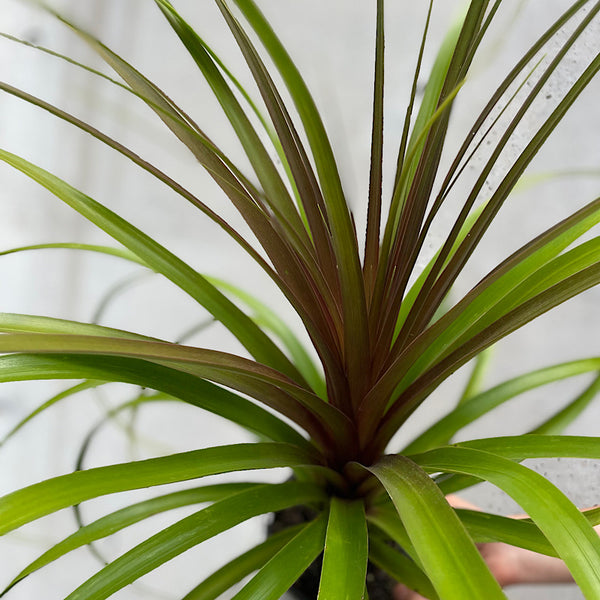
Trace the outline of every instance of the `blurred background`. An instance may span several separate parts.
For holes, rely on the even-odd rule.
[[[136,225],[203,273],[218,276],[254,293],[303,334],[299,321],[268,279],[220,229],[176,194],[106,147],[43,111],[0,92],[0,145],[60,176]],[[259,0],[259,4],[290,51],[312,90],[330,135],[361,240],[365,224],[371,118],[374,17],[374,2]],[[118,258],[64,250],[44,250],[0,256],[0,310],[89,321],[172,340],[207,320],[207,313],[168,282]],[[128,146],[186,186],[246,234],[242,221],[192,156],[140,101],[108,82],[56,58],[6,39],[0,39],[0,78],[86,120]],[[587,89],[533,162],[528,177],[507,203],[453,293],[457,299],[493,267],[523,243],[598,195],[600,166],[600,80]],[[237,164],[249,171],[247,161],[202,76],[152,2],[137,0],[55,0],[53,4],[132,63],[185,109]],[[70,398],[24,428],[0,450],[0,493],[72,470],[88,431],[104,417],[108,408],[138,394],[131,387],[116,384]],[[83,464],[91,466],[247,439],[240,429],[190,407],[156,404],[130,417],[107,422],[93,439]],[[445,160],[448,165],[473,120],[517,59],[571,2],[567,0],[505,0],[455,107]],[[503,341],[495,348],[488,385],[545,365],[600,354],[599,289],[586,292]],[[0,164],[0,250],[47,242],[112,243],[104,234],[27,178]],[[426,3],[387,2],[386,188],[388,192],[426,10]],[[238,527],[172,561],[113,597],[119,600],[180,598],[210,571],[257,542],[264,530],[264,519]],[[528,393],[460,432],[460,439],[525,432],[585,388],[590,378],[582,377]],[[2,0],[0,31],[60,52],[110,74],[88,47],[63,25],[18,0]],[[487,191],[560,99],[562,93],[598,51],[599,22],[595,23],[565,62],[510,143]],[[6,585],[21,568],[75,527],[72,511],[62,511],[0,540],[0,586]],[[28,578],[6,596],[9,600],[61,599],[101,566],[85,547]],[[257,98],[251,77],[213,1],[176,0],[175,5]],[[538,461],[532,466],[549,477],[581,507],[595,505],[600,497],[600,473],[594,461]],[[0,386],[0,435],[70,382],[10,383]],[[464,368],[428,400],[396,442],[407,441],[452,406],[469,372]],[[182,510],[154,518],[98,545],[103,554],[112,558],[182,516]],[[424,64],[421,91],[442,37],[464,2],[436,2]],[[437,221],[420,265],[436,250],[471,178],[486,156],[483,148]],[[187,343],[241,353],[234,339],[214,322],[187,339]],[[496,489],[481,485],[464,495],[487,509],[507,515],[520,509]],[[574,585],[550,588],[512,588],[509,598],[581,599]],[[85,504],[83,514],[86,521],[147,493],[142,491]],[[597,402],[567,433],[600,435],[600,406]],[[271,480],[286,478],[285,472],[269,472]],[[559,45],[554,40],[547,49],[549,58]]]

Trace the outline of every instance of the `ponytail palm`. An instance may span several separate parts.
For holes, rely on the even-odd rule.
[[[77,33],[114,71],[119,81],[110,80],[145,105],[191,153],[243,219],[246,229],[233,226],[203,198],[100,129],[42,98],[0,81],[2,91],[44,110],[104,143],[202,211],[261,267],[298,316],[313,348],[308,351],[292,327],[239,287],[202,274],[136,226],[58,176],[3,148],[0,159],[36,182],[115,240],[115,247],[65,242],[9,249],[5,253],[56,247],[115,256],[170,280],[239,341],[239,355],[93,324],[22,314],[0,314],[0,381],[63,379],[80,381],[46,402],[6,436],[11,438],[28,420],[79,391],[119,381],[145,390],[106,416],[160,402],[183,402],[233,422],[257,437],[257,442],[223,445],[77,471],[37,483],[0,498],[0,532],[4,534],[54,512],[106,495],[167,484],[191,482],[83,524],[18,573],[6,589],[67,553],[167,510],[210,502],[108,562],[68,596],[68,600],[106,598],[189,549],[253,517],[295,506],[308,506],[314,518],[276,534],[234,559],[187,593],[185,600],[213,599],[256,572],[233,597],[237,599],[278,599],[322,553],[319,600],[366,599],[369,561],[431,599],[504,598],[478,551],[475,542],[497,540],[563,558],[586,598],[600,598],[600,542],[592,527],[600,521],[599,511],[580,512],[560,490],[520,461],[543,457],[600,458],[599,439],[558,435],[590,402],[599,388],[600,357],[587,357],[526,373],[485,390],[478,384],[478,367],[456,407],[400,451],[392,438],[439,385],[472,359],[481,366],[489,347],[541,315],[600,282],[600,244],[590,233],[600,220],[600,199],[593,199],[513,252],[459,299],[449,293],[532,160],[600,69],[597,50],[506,168],[503,155],[531,107],[544,98],[546,86],[600,12],[600,2],[575,1],[532,45],[495,89],[449,161],[447,143],[453,105],[461,99],[473,61],[492,21],[502,9],[500,1],[473,0],[442,43],[419,104],[417,90],[434,2],[424,9],[425,24],[402,130],[394,141],[384,127],[384,0],[373,1],[376,24],[370,168],[364,245],[359,239],[333,148],[315,101],[290,55],[254,0],[214,0],[261,96],[254,99],[186,18],[168,0],[155,0],[156,9],[190,56],[196,75],[205,79],[236,135],[247,161],[239,167],[201,127],[203,114],[188,114],[125,58],[48,6],[39,7]],[[587,390],[526,435],[452,442],[456,432],[498,406],[529,390],[585,373],[596,377]],[[530,514],[531,520],[510,528],[502,518],[491,514],[485,521],[451,508],[444,495],[484,480],[505,491]],[[418,265],[434,223],[461,181],[461,200],[437,252],[423,268]],[[204,476],[288,467],[295,476],[285,483],[201,481]],[[384,134],[398,149],[390,195],[384,185]],[[463,183],[475,156],[484,146],[489,149],[469,182]],[[544,56],[548,43],[561,38],[551,56]]]

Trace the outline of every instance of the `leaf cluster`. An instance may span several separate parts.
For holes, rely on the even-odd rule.
[[[92,136],[184,198],[221,228],[262,268],[298,315],[315,352],[307,350],[289,325],[251,295],[229,283],[203,275],[143,231],[68,182],[4,148],[0,160],[26,175],[115,240],[115,247],[61,241],[5,250],[1,254],[56,248],[112,255],[171,281],[234,335],[246,353],[238,355],[88,323],[21,314],[0,314],[0,381],[73,379],[81,382],[48,400],[11,430],[3,444],[30,420],[71,395],[112,382],[130,383],[143,391],[109,413],[89,434],[80,452],[80,466],[90,441],[108,419],[155,402],[183,402],[226,419],[257,435],[257,443],[220,446],[73,472],[26,487],[0,498],[0,533],[5,533],[51,513],[107,494],[191,480],[195,486],[129,505],[80,527],[23,569],[4,591],[57,558],[159,513],[209,502],[108,563],[69,595],[68,600],[106,598],[185,551],[252,517],[300,505],[310,507],[316,518],[276,534],[230,562],[188,592],[184,600],[214,599],[255,571],[235,599],[278,599],[323,552],[319,600],[357,600],[367,597],[366,576],[369,561],[427,597],[449,599],[504,597],[476,548],[476,541],[501,541],[562,558],[587,598],[600,598],[600,540],[591,527],[599,522],[598,511],[580,512],[553,484],[519,463],[527,458],[554,456],[600,458],[598,439],[557,435],[585,409],[600,388],[600,358],[594,357],[546,367],[485,389],[482,374],[491,346],[527,323],[600,282],[599,238],[586,235],[600,222],[600,198],[591,201],[514,251],[457,301],[449,302],[451,289],[535,156],[600,69],[600,54],[596,53],[503,172],[498,166],[517,129],[600,11],[600,2],[577,0],[547,28],[498,85],[448,162],[447,142],[453,106],[462,96],[472,63],[501,5],[500,0],[472,0],[441,45],[420,102],[417,91],[434,2],[427,6],[402,131],[397,141],[392,192],[384,195],[385,1],[377,0],[371,146],[365,240],[362,248],[326,127],[302,75],[255,0],[214,0],[261,96],[256,99],[169,0],[155,0],[155,5],[211,89],[247,158],[250,171],[245,173],[175,101],[117,52],[49,6],[39,6],[85,41],[114,72],[119,80],[46,48],[35,47],[122,88],[147,107],[195,158],[247,224],[252,241],[181,183],[119,141],[62,108],[2,81],[0,89]],[[499,405],[531,389],[588,372],[596,377],[588,388],[527,435],[450,444],[458,431]],[[398,453],[388,445],[410,416],[447,377],[474,359],[475,369],[457,406]],[[486,480],[512,496],[531,516],[526,522],[452,509],[443,495]],[[487,141],[492,146],[473,178],[437,252],[422,270],[418,265],[433,224]],[[293,469],[293,480],[282,483],[196,483],[204,476],[282,467]],[[566,25],[573,25],[551,57],[541,55]],[[13,43],[28,43],[6,34]]]

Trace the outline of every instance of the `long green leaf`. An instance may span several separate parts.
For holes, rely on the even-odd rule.
[[[540,458],[563,457],[600,459],[600,437],[527,434],[519,436],[507,436],[474,440],[458,443],[456,447],[471,448],[499,455],[505,458],[520,461],[530,458]]]
[[[496,304],[490,307],[486,314],[471,327],[456,341],[455,346],[466,340],[505,315],[523,303],[569,277],[581,272],[600,261],[600,237],[595,237],[564,253],[543,265],[535,272],[503,297],[499,298]]]
[[[360,411],[362,423],[366,432],[365,437],[372,438],[369,427],[373,428],[377,422],[376,415],[388,405],[391,397],[397,397],[421,373],[437,359],[444,355],[456,340],[481,319],[509,293],[589,230],[600,222],[600,200],[596,199],[546,231],[516,252],[495,269],[466,295],[461,301],[430,327],[402,352],[397,354],[397,341],[389,356],[387,370],[362,403]],[[483,204],[463,225],[459,239],[465,239],[470,231],[475,217],[483,212],[487,205]],[[415,289],[408,292],[407,301],[411,307],[418,296],[415,292],[421,289],[424,284],[422,276],[415,283]],[[401,309],[398,323],[404,323],[407,313]],[[431,261],[424,271],[429,275],[432,267]]]
[[[274,366],[283,372],[287,372],[294,378],[302,380],[301,376],[279,349],[275,345],[250,319],[213,286],[189,266],[152,239],[108,209],[48,172],[13,154],[0,150],[0,158],[36,181],[121,243],[127,248],[144,260],[150,267],[164,275],[188,293],[228,328],[257,359]]]
[[[41,334],[17,334],[0,335],[0,352],[60,353],[124,356],[148,360],[176,368],[251,395],[255,398],[281,412],[303,427],[323,443],[327,443],[328,436],[346,441],[343,436],[349,436],[352,426],[348,419],[339,411],[277,371],[244,358],[221,352],[158,342],[88,336]]]
[[[469,340],[438,363],[406,389],[388,412],[380,429],[379,436],[374,445],[384,447],[398,427],[433,390],[446,378],[480,352],[534,319],[571,298],[600,283],[600,262],[592,266],[552,287],[544,292],[527,301]]]
[[[323,512],[298,533],[257,573],[243,589],[234,596],[233,600],[276,600],[280,598],[317,557],[323,550],[327,524],[327,512]]]
[[[591,358],[578,361],[573,361],[541,369],[522,375],[500,384],[469,399],[442,418],[412,442],[402,451],[406,454],[410,454],[424,451],[445,443],[459,430],[501,404],[525,392],[550,383],[600,369],[600,358]]]
[[[361,500],[349,501],[333,498],[331,502],[318,596],[318,600],[362,600],[364,596],[364,589],[367,569],[368,547],[367,526],[365,518],[364,504]]]
[[[304,525],[297,525],[285,529],[268,537],[266,541],[237,557],[213,573],[206,579],[187,594],[182,600],[214,600],[227,590],[257,569],[261,568],[299,532]]]
[[[255,516],[294,505],[323,499],[323,492],[314,485],[295,483],[286,483],[277,485],[269,484],[252,488],[219,501],[204,509],[181,520],[151,537],[113,561],[71,593],[65,600],[103,600],[145,574],[209,538]]]
[[[270,331],[278,337],[284,345],[296,366],[305,379],[321,398],[326,399],[326,392],[322,375],[303,345],[285,321],[276,315],[274,311],[246,291],[226,281],[210,276],[204,275],[205,279],[222,292],[228,294],[241,301],[254,312],[253,319],[259,327]],[[48,243],[14,248],[4,251],[0,251],[0,256],[24,251],[50,249],[70,249],[94,252],[126,259],[146,267],[149,266],[133,253],[127,250],[105,246],[75,243]]]
[[[435,483],[412,461],[402,456],[386,456],[368,469],[382,482],[393,502],[423,565],[424,570],[440,597],[447,600],[482,597],[489,598],[504,598],[499,586],[487,568],[480,554],[458,518]]]
[[[134,254],[125,249],[121,249],[108,246],[74,243],[62,243],[51,243],[30,245],[8,249],[0,252],[0,256],[8,255],[25,251],[45,249],[68,249],[92,251],[125,259],[146,266],[146,264]]]
[[[21,355],[0,356],[0,382],[51,379],[92,379],[128,383],[161,391],[171,396],[225,418],[248,430],[273,441],[288,442],[307,448],[311,445],[294,429],[271,413],[249,401],[221,387],[180,371],[145,361],[130,358],[75,355],[52,356],[48,355]]]
[[[391,502],[387,502],[382,505],[381,502],[374,506],[370,507],[367,513],[367,518],[370,527],[374,526],[385,534],[385,536],[391,540],[400,547],[422,571],[422,564],[414,547],[403,523],[399,516],[397,511]]]
[[[529,469],[510,460],[485,451],[462,447],[448,447],[431,451],[413,458],[417,463],[430,472],[453,472],[476,476],[498,486],[516,501],[538,526],[566,564],[585,596],[589,598],[600,598],[600,538],[585,518],[560,490],[542,476]]]
[[[157,514],[185,506],[206,502],[214,502],[261,485],[250,483],[227,483],[184,490],[161,496],[133,504],[98,519],[87,525],[81,527],[71,535],[56,544],[21,571],[3,592],[0,596],[4,595],[7,591],[27,576],[64,555],[80,547],[115,533],[127,527]]]
[[[163,93],[132,67],[94,38],[84,32],[55,12],[49,11],[76,31],[129,83],[137,90],[141,90],[138,94],[164,121],[181,141],[186,144],[237,208],[264,248],[276,269],[274,270],[260,254],[222,218],[182,186],[161,171],[115,140],[78,118],[44,101],[0,81],[1,89],[41,108],[88,133],[117,151],[167,185],[205,213],[239,243],[273,280],[296,307],[304,322],[311,332],[316,343],[321,342],[315,332],[319,315],[314,308],[320,308],[319,302],[309,292],[312,287],[303,284],[306,275],[296,263],[297,259],[280,234],[274,228],[260,206],[260,195],[197,128],[187,123],[189,119],[182,114]],[[320,274],[312,268],[311,275]],[[307,266],[313,267],[307,256]]]
[[[457,406],[463,404],[483,391],[484,384],[484,380],[490,365],[492,352],[493,348],[488,348],[476,356],[473,362],[473,367],[468,380],[462,393],[457,403]]]
[[[414,380],[416,374],[440,357],[462,336],[490,311],[506,296],[583,235],[600,222],[600,199],[596,199],[546,231],[520,249],[504,261],[466,295],[462,300],[420,337],[405,355],[410,367],[397,390],[402,390],[406,383]],[[408,358],[409,354],[416,359]]]
[[[520,519],[496,515],[474,510],[456,509],[457,514],[473,538],[478,543],[501,542],[551,556],[557,556],[556,550],[552,546],[536,525],[528,519]]]
[[[286,288],[279,276],[257,251],[222,218],[188,190],[150,163],[114,139],[73,115],[43,100],[0,81],[0,89],[38,107],[79,128],[118,152],[155,177],[198,208],[229,234],[263,269],[281,288]],[[152,92],[156,89],[127,63],[120,59],[115,64],[108,60],[126,80],[136,88],[140,85],[143,93],[136,93],[163,118],[166,124],[170,126],[177,137],[183,141],[206,168],[223,190],[236,206],[241,202],[248,200],[241,184],[227,168],[216,154],[210,143],[201,136],[174,113],[169,112],[166,108],[159,106],[143,94]],[[110,52],[98,42],[92,38],[92,47]],[[263,244],[273,238],[257,235]],[[183,133],[176,127],[171,124],[181,125]],[[246,203],[247,207],[253,207],[252,201]],[[59,19],[65,20],[52,11]],[[266,230],[262,227],[261,231],[266,234]],[[204,154],[199,148],[207,150]],[[165,105],[170,106],[165,98]],[[75,27],[78,33],[83,33]],[[110,54],[115,59],[120,58]]]
[[[297,447],[288,444],[258,443],[208,448],[157,458],[95,468],[56,477],[18,490],[0,498],[0,535],[15,529],[24,524],[56,511],[102,495],[193,479],[216,474],[244,470],[299,466],[316,464],[313,456]]]
[[[460,509],[455,509],[458,515],[476,541],[482,543],[499,541],[540,553],[550,556],[557,556],[556,551],[534,523],[529,518],[511,518],[483,512]],[[582,513],[592,526],[597,525],[600,518],[600,510],[592,509]]]
[[[532,434],[542,434],[547,435],[560,433],[578,417],[588,406],[594,399],[600,391],[600,374],[594,380],[585,390],[563,408],[554,414],[529,432]]]

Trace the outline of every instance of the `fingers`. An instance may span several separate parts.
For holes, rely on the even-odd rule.
[[[471,503],[456,495],[452,494],[447,494],[446,499],[450,505],[454,508],[467,509],[479,511],[481,510],[481,508]]]
[[[426,598],[415,592],[411,590],[402,584],[399,584],[393,588],[393,600],[426,600]]]

